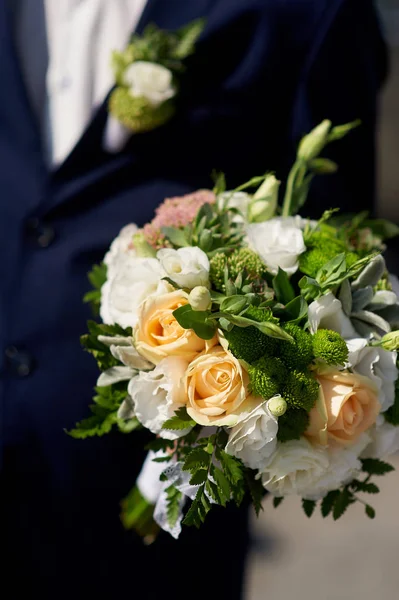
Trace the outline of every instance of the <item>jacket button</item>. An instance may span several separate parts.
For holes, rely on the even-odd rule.
[[[41,248],[46,248],[54,241],[55,237],[55,232],[53,228],[48,224],[46,224],[37,218],[30,218],[26,223],[26,230],[28,238],[34,243]]]
[[[28,352],[21,350],[14,346],[8,346],[5,351],[6,364],[6,368],[11,375],[22,378],[29,376],[32,372],[34,367],[34,361],[32,356]]]

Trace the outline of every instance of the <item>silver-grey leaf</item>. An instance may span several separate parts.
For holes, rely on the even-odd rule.
[[[367,287],[354,291],[352,299],[353,301],[353,309],[352,307],[353,313],[363,309],[368,305],[369,305],[373,298],[374,294],[373,288],[370,286],[365,286]]]
[[[359,336],[367,339],[371,338],[374,331],[374,328],[369,324],[357,319],[353,318],[352,317],[351,322],[352,324]]]
[[[385,308],[389,306],[399,305],[399,300],[397,296],[393,291],[383,290],[378,290],[374,295],[369,305],[369,309],[372,311],[378,311]]]
[[[369,311],[362,310],[357,312],[352,313],[352,318],[366,323],[383,332],[386,333],[390,332],[391,330],[390,324],[384,319],[380,316],[376,314]]]
[[[346,315],[350,316],[352,309],[352,293],[350,284],[347,279],[342,282],[339,294],[339,299],[342,305],[343,310]]]
[[[128,395],[125,400],[124,400],[119,408],[117,415],[118,418],[124,420],[131,419],[135,417],[134,406],[132,398]]]
[[[386,269],[385,259],[380,255],[378,255],[365,267],[358,277],[352,284],[352,289],[355,290],[361,289],[367,286],[375,286],[381,278]]]
[[[108,369],[102,373],[99,377],[97,381],[97,387],[106,387],[118,382],[131,380],[136,373],[136,371],[126,366],[116,366]]]

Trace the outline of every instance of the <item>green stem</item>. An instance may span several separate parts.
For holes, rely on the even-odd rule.
[[[285,194],[283,205],[282,214],[283,217],[287,217],[291,215],[292,205],[294,193],[295,181],[296,177],[298,173],[301,162],[297,160],[294,164],[288,176]]]
[[[154,509],[155,507],[144,498],[140,492],[139,488],[136,485],[122,502],[122,507],[121,520],[125,528],[134,530],[143,538],[144,542],[148,544],[154,541],[160,529],[153,518]]]

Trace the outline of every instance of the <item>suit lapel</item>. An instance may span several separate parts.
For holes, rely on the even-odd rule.
[[[104,150],[103,143],[104,130],[108,116],[108,105],[109,97],[114,87],[109,92],[103,103],[96,112],[91,122],[75,147],[66,159],[52,174],[52,180],[55,185],[55,196],[51,201],[53,207],[65,201],[67,198],[56,193],[57,184],[73,177],[77,177],[84,174],[94,163],[97,169],[107,165],[109,161],[109,154]],[[208,9],[213,0],[196,0],[195,4],[184,0],[148,0],[135,31],[141,35],[148,24],[154,23],[162,29],[174,30],[179,28],[196,18],[206,16]],[[133,170],[139,159],[140,136],[132,136],[129,145],[129,156],[115,156],[116,162],[128,160]]]

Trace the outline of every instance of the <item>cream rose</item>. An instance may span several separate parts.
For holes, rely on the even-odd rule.
[[[136,61],[127,68],[124,74],[124,82],[129,86],[131,95],[136,97],[141,96],[148,100],[155,108],[167,100],[175,96],[176,91],[173,85],[173,79],[172,72],[161,65],[145,61]]]
[[[205,341],[197,336],[192,329],[183,329],[176,320],[173,315],[174,310],[188,303],[188,295],[180,289],[166,294],[150,297],[141,305],[138,315],[138,321],[134,331],[134,338],[137,351],[155,365],[168,356],[178,356],[189,361],[193,360],[197,355],[205,349]]]
[[[185,387],[188,399],[187,411],[191,418],[201,425],[208,426],[234,426],[239,420],[238,414],[244,402],[248,396],[248,375],[239,362],[232,354],[218,345],[198,356],[188,367],[185,378]]]
[[[378,390],[372,381],[366,377],[356,374],[336,370],[332,368],[325,368],[315,376],[320,385],[319,397],[315,406],[310,412],[310,422],[306,434],[307,438],[314,443],[326,446],[332,441],[342,445],[352,445],[357,441],[361,434],[370,429],[375,422],[381,408],[378,398]]]

